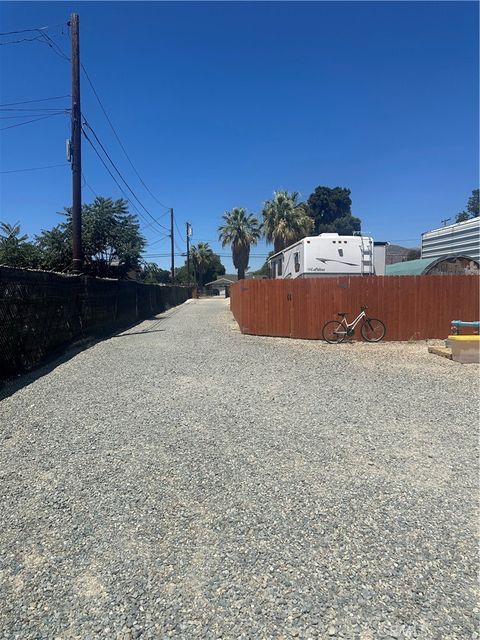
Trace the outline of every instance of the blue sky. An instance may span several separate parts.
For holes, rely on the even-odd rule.
[[[187,219],[194,226],[193,242],[207,241],[218,250],[217,231],[224,210],[243,205],[256,214],[275,189],[297,190],[306,198],[317,185],[342,186],[352,189],[353,213],[362,218],[364,231],[379,239],[415,247],[421,234],[462,209],[478,181],[478,3],[468,2],[269,2],[161,3],[98,2],[18,3],[3,2],[1,6],[1,32],[40,26],[69,54],[69,40],[65,24],[73,10],[80,14],[81,58],[127,150],[144,181],[162,202],[173,207],[181,231]],[[24,231],[31,235],[60,222],[57,212],[70,203],[71,193],[69,165],[46,170],[1,175],[1,221],[20,221]],[[70,65],[41,42],[27,42],[1,47],[1,104],[70,94]],[[1,132],[0,171],[65,163],[65,140],[69,135],[68,117],[61,115]],[[151,213],[167,225],[165,212],[142,187],[121,150],[84,77],[82,81],[82,110],[134,190]],[[86,181],[98,195],[121,197],[119,190],[86,143],[82,162]],[[155,228],[142,226],[150,243],[146,254],[167,253],[170,243]],[[269,248],[263,243],[252,250],[251,268],[258,268]],[[2,111],[1,128],[21,121],[4,118],[22,113]],[[69,107],[68,98],[45,104]],[[93,200],[92,193],[84,187],[84,202]],[[228,272],[233,270],[230,258],[222,258]],[[169,258],[158,258],[158,264],[168,268]],[[183,239],[178,239],[178,250],[184,249]],[[1,37],[2,43],[20,37]]]

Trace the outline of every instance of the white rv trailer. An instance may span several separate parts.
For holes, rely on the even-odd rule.
[[[278,279],[301,278],[325,276],[352,275],[384,275],[385,269],[385,242],[375,243],[371,237],[363,236],[341,236],[337,233],[324,233],[317,236],[307,237],[271,256],[268,261],[270,277]]]

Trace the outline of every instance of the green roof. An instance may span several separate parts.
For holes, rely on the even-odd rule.
[[[386,265],[385,270],[385,275],[422,275],[428,267],[438,260],[438,258],[422,258],[418,259],[396,263],[390,265]]]

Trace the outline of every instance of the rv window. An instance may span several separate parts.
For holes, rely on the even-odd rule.
[[[295,272],[298,272],[300,269],[299,252],[296,252],[294,255],[294,264]]]
[[[277,266],[277,275],[280,276],[282,275],[282,259],[281,257],[278,261]]]

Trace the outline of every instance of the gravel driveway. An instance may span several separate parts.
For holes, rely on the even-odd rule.
[[[405,638],[449,640],[478,638],[476,616],[478,457],[478,366],[459,364],[428,354],[425,344],[338,345],[240,335],[224,300],[194,300],[90,348],[29,379],[0,403],[0,637],[8,639],[168,638],[209,639],[346,638],[350,639]]]

